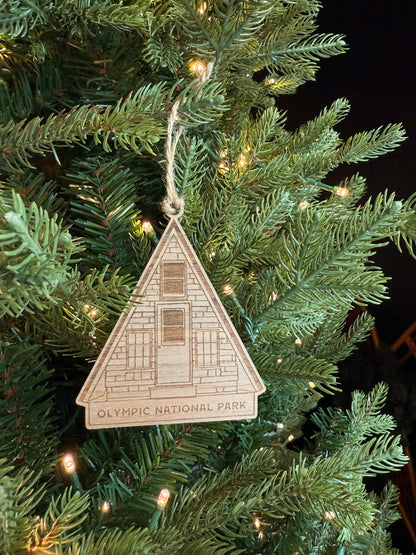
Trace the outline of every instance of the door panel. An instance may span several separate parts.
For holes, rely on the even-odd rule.
[[[190,310],[189,303],[159,303],[157,309],[158,320],[157,325],[158,340],[157,367],[156,377],[157,383],[161,385],[172,384],[190,384],[192,379],[191,364],[190,321]]]

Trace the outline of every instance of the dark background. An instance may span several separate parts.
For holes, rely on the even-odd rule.
[[[315,82],[303,85],[294,96],[280,97],[278,106],[288,111],[288,126],[294,128],[315,116],[339,97],[346,97],[351,103],[351,113],[337,129],[344,139],[360,131],[370,130],[389,123],[403,122],[408,138],[400,147],[391,153],[361,164],[344,165],[328,176],[326,182],[333,186],[343,178],[359,172],[367,179],[368,195],[374,195],[387,189],[395,192],[398,199],[406,198],[416,191],[416,119],[415,108],[416,84],[416,0],[323,0],[318,32],[340,33],[345,35],[349,49],[346,54],[323,60]],[[381,305],[368,307],[376,319],[376,325],[384,352],[377,360],[369,354],[364,345],[341,369],[341,380],[348,391],[359,388],[367,391],[378,381],[383,380],[390,384],[390,395],[387,410],[396,416],[400,431],[406,431],[415,462],[416,458],[416,359],[411,357],[405,366],[395,369],[390,347],[416,318],[416,261],[406,251],[399,253],[395,245],[381,248],[374,260],[391,279],[389,287],[390,299]],[[406,555],[416,551],[404,524],[401,520],[392,527],[393,545]],[[407,476],[403,476],[401,484],[404,492],[409,491]],[[410,514],[411,519],[416,523],[416,514]]]
[[[337,127],[344,139],[355,133],[376,128],[389,123],[403,122],[408,138],[400,147],[391,153],[361,164],[344,165],[326,180],[328,184],[334,185],[344,177],[360,172],[367,180],[368,193],[373,195],[388,189],[396,192],[398,199],[406,198],[416,191],[416,122],[415,107],[416,85],[416,0],[324,0],[318,21],[319,27],[318,31],[345,34],[349,50],[346,54],[323,60],[315,81],[302,86],[295,95],[280,98],[278,105],[288,110],[288,122],[290,127],[294,127],[316,116],[321,109],[342,96],[351,102],[351,112],[347,119]],[[391,299],[380,306],[369,308],[377,319],[377,327],[381,340],[392,344],[416,318],[416,262],[406,251],[401,255],[394,246],[382,248],[376,257],[376,261],[392,279],[389,288]],[[414,367],[416,380],[416,363]]]

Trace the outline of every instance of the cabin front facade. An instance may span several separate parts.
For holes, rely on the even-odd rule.
[[[136,407],[152,406],[147,412],[154,413],[162,400],[196,407],[208,405],[214,400],[223,399],[224,408],[233,399],[235,408],[238,394],[251,399],[245,417],[254,416],[256,411],[256,396],[265,389],[256,370],[204,270],[178,222],[172,219],[139,282],[135,294],[141,295],[140,304],[136,304],[128,313],[122,315],[106,344],[76,402],[88,406],[93,403],[98,407]],[[195,409],[194,420],[204,420],[203,410]],[[192,421],[189,414],[184,421]],[[222,418],[205,418],[211,420]]]

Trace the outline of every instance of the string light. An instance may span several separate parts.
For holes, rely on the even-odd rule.
[[[260,520],[257,518],[255,518],[254,521],[254,526],[258,533],[258,536],[261,540],[263,537],[263,532],[264,531],[260,530],[261,524]]]
[[[152,225],[149,221],[145,220],[141,222],[142,231],[149,237],[154,244],[156,246],[157,246],[159,241]]]
[[[284,424],[281,422],[280,421],[277,425],[278,429],[283,430],[284,428]]]
[[[312,381],[309,381],[308,384],[311,388],[316,388],[316,384]]]
[[[335,194],[342,198],[344,198],[348,196],[349,192],[347,188],[345,187],[337,187],[335,190]]]
[[[148,221],[143,221],[142,224],[142,228],[144,233],[148,234],[152,232],[153,232],[153,228],[152,224]]]
[[[247,164],[247,160],[244,154],[241,154],[239,160],[238,165],[239,163],[240,168],[242,168]]]
[[[231,285],[227,284],[223,287],[224,294],[225,293],[227,295],[231,295],[233,293],[233,289]]]
[[[273,302],[277,300],[278,297],[276,292],[274,290],[271,295],[269,297],[269,302]]]
[[[161,515],[164,510],[167,503],[170,497],[170,491],[167,489],[162,489],[159,494],[157,501],[156,509],[153,515],[149,525],[149,531],[154,530]]]
[[[295,339],[295,344],[298,345],[302,345],[302,339],[298,337]]]
[[[62,462],[65,472],[70,475],[72,484],[73,484],[75,490],[82,492],[83,488],[76,471],[76,466],[74,458],[71,454],[67,454],[62,458]]]
[[[293,441],[295,438],[296,437],[292,434],[290,434],[287,439],[289,442]]]
[[[98,315],[99,311],[99,309],[95,307],[92,307],[88,304],[84,304],[84,310],[88,315],[89,317],[94,318]]]
[[[202,76],[206,70],[206,65],[200,60],[195,60],[190,63],[189,69],[190,67],[191,72],[195,73],[198,77]]]
[[[76,471],[76,467],[74,459],[73,459],[72,455],[68,454],[63,457],[62,462],[64,468],[67,473],[70,474],[74,473]]]
[[[283,359],[281,358],[279,358],[276,360],[277,364],[281,364],[283,361]]]
[[[269,78],[271,79],[268,79],[267,84],[270,85],[274,85],[276,82],[277,81],[273,78]]]
[[[336,515],[334,511],[332,510],[325,512],[325,519],[329,520],[333,520],[334,519]]]
[[[307,201],[303,201],[299,204],[299,208],[302,210],[304,210],[311,204]]]
[[[207,3],[205,2],[203,2],[198,9],[198,13],[202,16],[203,16],[207,8]]]
[[[216,256],[216,252],[214,251],[212,251],[209,255],[210,260],[211,260]]]
[[[104,513],[108,513],[109,512],[111,507],[109,502],[108,501],[104,501],[101,507],[101,511]]]
[[[157,502],[158,507],[163,508],[165,507],[170,497],[170,491],[167,489],[162,489],[159,494]]]

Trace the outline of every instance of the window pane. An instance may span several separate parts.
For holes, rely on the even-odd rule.
[[[167,309],[162,311],[162,343],[179,343],[183,344],[185,341],[184,316],[184,311],[180,309]]]
[[[185,262],[165,262],[162,266],[162,286],[163,296],[181,296],[185,295]]]

